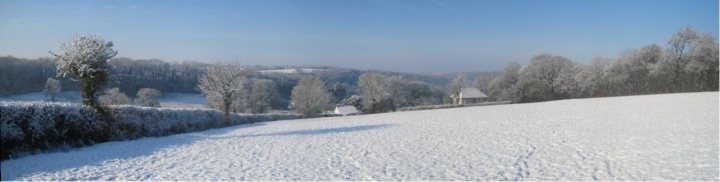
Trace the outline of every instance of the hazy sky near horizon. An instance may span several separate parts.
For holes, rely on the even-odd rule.
[[[685,26],[693,26],[698,32],[709,32],[718,38],[718,0],[442,0],[210,0],[119,0],[97,1],[75,0],[63,1],[41,0],[0,0],[0,54],[26,58],[47,57],[49,50],[57,50],[61,42],[67,41],[74,35],[96,34],[114,42],[120,57],[139,59],[155,58],[170,61],[190,60],[207,62],[218,61],[257,65],[321,65],[409,72],[438,72],[499,70],[511,61],[526,63],[533,54],[550,53],[565,56],[577,62],[588,62],[596,57],[615,57],[625,50],[655,43],[664,45],[674,32]]]

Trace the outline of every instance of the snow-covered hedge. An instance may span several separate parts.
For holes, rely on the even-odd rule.
[[[107,109],[111,113],[112,121],[106,120],[92,108],[74,103],[21,102],[0,102],[0,130],[2,158],[6,159],[23,153],[40,151],[57,148],[78,147],[109,141],[133,139],[149,136],[162,136],[180,133],[197,131],[239,124],[278,120],[296,119],[301,117],[301,115],[290,113],[260,114],[233,114],[229,123],[225,122],[222,112],[210,109],[194,109],[160,108],[132,106],[112,106]]]

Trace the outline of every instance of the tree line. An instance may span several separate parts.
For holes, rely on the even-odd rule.
[[[518,63],[509,63],[502,72],[481,72],[474,81],[474,86],[484,92],[494,100],[521,102],[531,102],[561,99],[648,94],[705,91],[718,91],[718,44],[716,40],[711,34],[706,32],[702,33],[697,32],[691,27],[685,27],[674,33],[664,46],[653,44],[634,49],[627,50],[614,59],[604,58],[597,58],[588,64],[578,64],[565,57],[551,54],[541,54],[533,56],[527,65],[522,65]]]

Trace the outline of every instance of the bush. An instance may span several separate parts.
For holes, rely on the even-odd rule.
[[[119,88],[115,87],[104,92],[106,93],[104,94],[98,98],[99,103],[103,105],[125,105],[130,104],[130,100],[129,97],[124,94]]]
[[[104,120],[93,108],[79,104],[69,103],[23,102],[0,102],[0,138],[2,159],[13,158],[23,154],[52,149],[72,147],[81,147],[103,142],[134,139],[151,136],[163,136],[180,133],[199,131],[233,125],[268,121],[294,119],[301,118],[298,114],[287,113],[267,114],[236,114],[230,115],[230,123],[225,123],[222,111],[206,109],[155,108],[124,105],[125,106],[111,106],[107,108],[115,121],[111,123]]]

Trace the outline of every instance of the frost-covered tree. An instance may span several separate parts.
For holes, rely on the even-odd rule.
[[[237,65],[215,65],[207,70],[206,74],[200,77],[198,81],[197,89],[205,95],[208,99],[208,105],[214,108],[220,109],[224,112],[227,122],[229,122],[229,116],[233,102],[236,102],[236,97],[240,94],[246,91],[245,87],[246,81],[246,71],[241,67]]]
[[[57,58],[57,74],[61,77],[69,77],[80,82],[80,89],[83,100],[83,104],[98,108],[96,99],[96,95],[103,84],[105,84],[109,76],[109,71],[110,67],[107,61],[119,53],[113,49],[113,43],[95,35],[89,35],[87,36],[79,36],[74,38],[69,42],[62,44],[58,53],[49,52]]]
[[[161,106],[158,100],[158,98],[162,97],[162,92],[156,89],[152,88],[141,88],[141,89],[137,91],[136,95],[137,97],[135,100],[135,104],[138,105],[148,107],[159,107]]]
[[[609,88],[608,89],[609,84],[605,78],[605,71],[608,66],[612,61],[611,59],[603,58],[595,58],[589,65],[585,65],[581,67],[581,71],[575,76],[576,81],[579,83],[580,91],[581,92],[580,96],[585,97],[597,97],[606,96]]]
[[[458,104],[460,99],[459,96],[462,89],[466,87],[466,82],[464,74],[460,73],[452,80],[449,86],[449,91],[451,95],[452,101],[453,99],[453,104]]]
[[[660,91],[664,81],[658,78],[663,74],[658,74],[657,70],[658,63],[663,62],[664,57],[665,53],[661,46],[656,44],[652,44],[648,45],[642,47],[638,50],[637,57],[646,67],[648,73],[648,77],[646,81],[648,81],[648,93],[656,93]]]
[[[421,81],[411,80],[407,80],[397,77],[391,77],[389,81],[392,89],[392,96],[393,104],[395,104],[395,107],[408,107],[424,105],[428,105],[437,104],[437,101],[434,97],[429,85]]]
[[[694,51],[690,53],[690,60],[685,69],[691,79],[690,81],[695,88],[702,91],[714,90],[718,90],[718,60],[719,62],[718,53],[718,44],[710,33],[703,33],[697,42]]]
[[[358,84],[362,98],[363,107],[367,113],[371,113],[384,112],[393,109],[391,108],[386,108],[387,105],[384,105],[390,97],[390,89],[385,76],[379,73],[370,72],[364,73],[359,77]]]
[[[490,83],[499,75],[495,72],[480,72],[475,79],[473,83],[473,87],[474,87],[485,93],[489,93]]]
[[[696,43],[699,38],[698,33],[691,27],[684,27],[674,34],[668,42],[669,50],[669,58],[663,65],[664,70],[666,71],[668,75],[670,80],[671,86],[675,92],[682,92],[684,85],[683,81],[684,77],[684,68],[688,61],[688,54],[693,53]]]
[[[99,103],[103,105],[125,105],[130,104],[130,100],[129,97],[124,94],[120,89],[116,87],[105,91],[105,94],[101,95],[98,99],[99,99]]]
[[[275,90],[273,84],[270,80],[255,80],[252,84],[249,97],[249,110],[253,113],[263,113],[267,112],[271,105],[271,103],[276,96]]]
[[[528,65],[522,70],[520,83],[522,88],[522,92],[526,93],[521,100],[526,101],[532,101],[556,99],[568,96],[567,89],[563,87],[563,83],[569,83],[573,78],[576,71],[572,61],[564,57],[547,54],[541,54],[533,57]]]
[[[518,80],[519,82],[520,71],[522,67],[519,63],[513,62],[507,65],[503,72],[501,76],[494,79],[490,82],[488,96],[495,99],[503,101],[512,101],[516,100],[517,88]]]
[[[357,108],[358,110],[362,110],[362,97],[358,95],[353,95],[349,97],[344,99],[339,102],[338,106],[353,106]]]
[[[300,80],[297,86],[293,88],[292,93],[292,100],[294,104],[296,112],[303,114],[306,117],[312,117],[321,114],[323,110],[327,108],[330,97],[325,88],[324,82],[318,78],[314,77],[307,77]]]
[[[45,85],[44,91],[46,96],[50,98],[50,101],[54,102],[56,97],[57,93],[61,91],[62,87],[60,82],[56,79],[52,78],[48,78]]]

